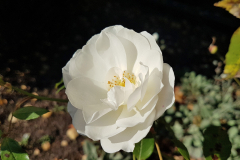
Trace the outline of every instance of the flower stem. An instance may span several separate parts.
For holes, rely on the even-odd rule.
[[[56,101],[59,102],[66,102],[67,104],[68,100],[59,99],[46,97],[39,96],[35,95],[23,90],[16,87],[12,86],[12,90],[13,89],[18,92],[28,96],[34,98],[42,100]]]
[[[157,149],[158,155],[160,160],[163,160],[162,157],[159,145],[158,145],[156,141],[155,144]]]
[[[30,97],[26,97],[23,99],[15,105],[15,107],[11,115],[10,122],[9,121],[9,126],[7,134],[7,136],[10,132],[12,123],[13,115],[13,114],[17,109],[19,107],[25,102],[33,98]]]
[[[135,160],[135,155],[133,153],[133,160]]]

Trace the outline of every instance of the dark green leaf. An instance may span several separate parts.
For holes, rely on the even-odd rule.
[[[41,108],[30,106],[31,107],[27,107],[21,108],[14,112],[13,115],[15,117],[22,120],[28,120],[35,119],[44,114],[50,111],[47,110],[42,108]]]
[[[177,148],[178,148],[178,150],[183,157],[187,160],[190,160],[190,157],[187,149],[182,142],[176,139],[172,140]]]
[[[177,139],[170,125],[167,123],[166,122],[163,118],[159,118],[159,120],[157,122],[163,125],[166,129],[167,130],[169,135],[172,139],[172,140],[180,153],[185,159],[190,160],[189,154],[187,149],[184,145],[183,143],[178,140]],[[156,131],[158,131],[156,123],[155,124],[154,126]]]
[[[4,160],[29,160],[29,156],[27,154],[15,140],[9,138],[5,138],[2,143],[1,148],[1,159]]]
[[[232,146],[228,136],[227,132],[221,129],[221,127],[211,126],[207,128],[204,133],[204,137],[203,148],[204,156],[208,158],[209,157],[218,156],[219,158],[217,159],[222,160],[227,160],[231,153],[231,148]]]
[[[92,144],[89,140],[85,140],[83,146],[84,154],[88,155],[87,156],[87,160],[97,160],[98,159],[98,155],[96,150],[96,146],[95,148],[94,144]]]
[[[135,148],[133,152],[133,153],[138,160],[146,159],[151,156],[152,153],[154,149],[154,138],[145,138],[143,139],[139,142],[140,143],[135,144]]]

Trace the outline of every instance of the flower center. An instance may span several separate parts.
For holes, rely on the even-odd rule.
[[[114,76],[114,78],[110,81],[108,81],[109,90],[115,86],[121,86],[125,87],[125,78],[126,78],[132,83],[135,85],[136,83],[136,78],[134,74],[131,74],[126,71],[124,71],[121,79],[119,76]]]

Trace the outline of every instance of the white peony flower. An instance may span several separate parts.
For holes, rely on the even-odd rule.
[[[147,135],[154,121],[160,117],[166,109],[170,108],[175,100],[174,93],[174,83],[175,77],[172,68],[167,64],[163,62],[162,54],[159,47],[156,43],[154,37],[145,31],[138,33],[118,25],[106,28],[99,34],[93,36],[82,49],[77,50],[70,60],[62,70],[64,82],[66,89],[66,93],[69,99],[68,110],[72,118],[74,126],[78,133],[85,135],[94,140],[100,140],[102,147],[106,152],[111,153],[121,150],[128,152],[132,152],[136,144]]]

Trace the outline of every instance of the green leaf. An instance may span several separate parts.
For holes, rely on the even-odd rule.
[[[85,160],[97,160],[98,159],[98,155],[96,149],[96,148],[93,143],[92,144],[89,140],[85,140],[83,144],[83,148],[84,154],[85,154],[87,155],[87,159]]]
[[[237,135],[238,135],[238,128],[235,126],[232,127],[228,130],[229,138],[232,139]]]
[[[190,160],[190,157],[187,149],[182,142],[176,139],[172,140],[177,148],[178,148],[178,150],[183,157],[187,160]]]
[[[63,82],[63,77],[59,82],[55,84],[55,89],[57,89],[59,85],[60,86]]]
[[[29,156],[27,154],[21,147],[18,143],[18,142],[14,140],[9,138],[5,138],[2,143],[1,148],[1,159],[4,160],[29,160]]]
[[[135,147],[133,153],[138,160],[146,159],[151,156],[152,153],[154,149],[154,138],[146,138],[142,139],[139,143],[135,144]]]
[[[228,75],[227,78],[232,78],[236,75],[240,68],[240,44],[239,46],[240,40],[240,26],[234,33],[232,36],[231,41],[229,47],[229,49],[226,55],[226,64],[224,69],[224,73]]]
[[[55,84],[55,89],[59,89],[55,92],[58,93],[63,89],[66,87],[63,85],[59,88],[60,85],[63,84],[63,77],[59,82]]]
[[[222,160],[227,160],[231,153],[231,148],[232,146],[228,136],[227,132],[221,129],[221,127],[211,126],[205,130],[204,134],[203,151],[204,155],[207,159],[213,157],[214,155],[220,157],[217,159]]]
[[[21,108],[14,112],[13,115],[15,117],[22,120],[28,120],[35,119],[44,114],[48,112],[50,112],[46,109],[36,107],[30,106],[31,107],[27,107]]]

